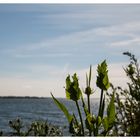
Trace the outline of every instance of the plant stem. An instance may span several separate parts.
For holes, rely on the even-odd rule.
[[[88,110],[90,114],[90,95],[87,95],[88,103]]]
[[[84,130],[82,118],[81,112],[79,106],[78,101],[75,101],[79,115],[81,123],[82,130],[82,134],[84,137]]]
[[[100,99],[100,103],[98,115],[99,117],[101,114],[101,109],[103,97],[103,89],[101,89],[101,94]]]
[[[88,106],[88,110],[90,114],[90,95],[87,94]],[[89,130],[89,136],[91,136],[91,130]]]
[[[96,126],[96,128],[94,132],[94,136],[98,136],[98,126]]]

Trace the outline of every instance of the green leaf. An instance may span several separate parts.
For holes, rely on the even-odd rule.
[[[76,130],[79,126],[79,124],[75,115],[76,114],[73,114],[73,118],[70,124],[69,125],[69,132],[73,134],[77,133]]]
[[[79,124],[77,119],[74,113],[73,112],[73,117],[76,125],[78,126]]]
[[[110,86],[109,79],[108,80],[108,75],[106,73],[103,79],[103,83],[106,91]]]
[[[74,124],[74,120],[72,118],[72,120],[69,124],[69,132],[73,134],[75,133]]]
[[[89,78],[89,85],[88,86],[90,87],[91,80],[92,70],[92,66],[90,65]]]
[[[112,126],[115,120],[115,109],[114,98],[114,94],[113,94],[110,102],[107,108],[107,115],[109,126],[110,128]]]
[[[99,89],[107,90],[110,86],[109,80],[108,77],[108,73],[106,61],[105,59],[99,66],[98,64],[97,70],[98,74],[96,82],[97,87],[101,88]]]
[[[89,113],[88,109],[84,101],[83,96],[84,95],[81,95],[82,105],[84,109],[85,115],[86,117]]]
[[[52,93],[51,94],[51,95],[55,103],[62,112],[63,110],[63,112],[65,115],[69,123],[70,124],[73,118],[74,117],[70,114],[69,113],[66,107],[59,101],[54,97]]]
[[[103,120],[103,124],[105,131],[108,131],[108,126],[109,128],[108,122],[108,118],[106,116]]]
[[[70,75],[67,76],[66,81],[66,87],[65,92],[66,90],[66,98],[71,100],[76,101],[80,99],[82,93],[80,88],[79,87],[78,79],[76,75],[76,72],[72,77],[73,81],[71,81],[70,76]]]
[[[86,128],[90,130],[93,130],[94,128],[94,124],[96,123],[96,119],[95,116],[90,115],[92,114],[89,114],[86,116],[85,125],[86,123]]]
[[[86,85],[88,88],[88,77],[86,72]]]
[[[100,126],[102,121],[101,117],[99,115],[97,118],[97,125]]]

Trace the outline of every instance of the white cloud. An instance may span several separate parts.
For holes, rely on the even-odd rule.
[[[127,47],[125,48],[133,47],[131,48],[135,47],[139,47],[137,46],[140,45],[140,37],[138,38],[137,36],[137,38],[126,40],[115,42],[111,43],[110,46],[113,47],[121,47],[119,48],[123,47]]]

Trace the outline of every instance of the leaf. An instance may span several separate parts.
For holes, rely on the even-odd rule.
[[[70,114],[69,113],[66,107],[59,101],[54,97],[52,93],[51,94],[51,95],[55,103],[62,112],[63,110],[63,112],[65,115],[69,123],[70,124],[73,118],[74,117]]]
[[[88,77],[86,72],[86,85],[88,88]]]
[[[75,101],[79,100],[81,96],[82,93],[80,88],[79,87],[78,79],[76,75],[76,72],[72,77],[73,81],[71,81],[70,76],[70,75],[67,76],[66,81],[66,87],[65,92],[66,90],[66,95],[67,99],[69,99]]]
[[[110,86],[109,80],[108,77],[108,73],[106,61],[105,59],[99,66],[98,64],[97,70],[98,74],[96,82],[97,87],[101,88],[99,89],[107,90]]]
[[[86,117],[89,113],[88,109],[84,101],[83,96],[84,95],[81,95],[82,105],[84,109],[85,115]]]
[[[101,124],[102,120],[100,116],[98,116],[97,118],[97,122],[98,128]]]
[[[72,120],[69,124],[69,132],[73,134],[75,133],[74,124],[73,118]]]
[[[66,89],[69,89],[70,87],[71,82],[70,79],[70,75],[68,75],[66,79]]]
[[[93,130],[94,128],[94,124],[96,123],[96,119],[95,116],[90,115],[92,114],[89,114],[86,116],[85,125],[86,123],[86,128],[90,130]]]
[[[78,126],[79,124],[77,119],[74,113],[73,112],[73,117],[76,125]]]
[[[79,127],[79,124],[75,115],[76,114],[73,114],[73,118],[70,124],[69,125],[69,132],[73,134],[77,133],[76,132],[76,129],[74,129]]]
[[[109,128],[108,122],[108,118],[106,116],[103,120],[103,124],[105,131],[108,131],[108,126]]]
[[[115,109],[114,98],[114,94],[113,94],[110,102],[107,108],[107,115],[109,126],[110,127],[111,127],[115,120]]]
[[[91,80],[92,70],[92,66],[90,65],[89,78],[89,85],[88,86],[90,87]]]
[[[105,85],[105,90],[106,90],[110,87],[109,78],[108,80],[108,75],[106,73],[103,80],[104,87]]]

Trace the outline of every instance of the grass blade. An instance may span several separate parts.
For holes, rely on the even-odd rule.
[[[70,124],[73,118],[73,117],[68,111],[64,104],[63,104],[54,97],[52,93],[51,94],[51,95],[55,103],[62,112],[63,110],[63,112],[65,115],[69,123]]]

